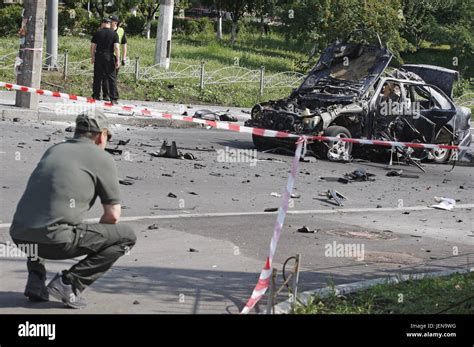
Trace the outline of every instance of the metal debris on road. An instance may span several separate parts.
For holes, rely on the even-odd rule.
[[[331,189],[327,191],[326,196],[327,196],[329,200],[334,200],[335,203],[339,206],[344,206],[343,201],[343,200],[347,200],[349,199],[337,191],[332,189]]]
[[[266,208],[265,207],[264,212],[274,212],[278,211],[278,208]]]
[[[432,208],[444,210],[451,210],[455,207],[456,203],[456,201],[455,200],[451,198],[441,197],[434,197],[435,201],[439,203],[437,204],[431,205]]]
[[[157,224],[153,224],[149,226],[146,228],[149,230],[155,230],[159,229],[158,225]]]
[[[318,231],[316,230],[311,230],[309,229],[305,226],[302,227],[297,230],[297,232],[304,233],[314,233]]]
[[[119,184],[126,185],[132,185],[135,183],[131,181],[132,180],[126,179],[124,180],[119,180]]]
[[[176,198],[178,197],[174,194],[170,192],[167,196],[168,197],[172,198]]]

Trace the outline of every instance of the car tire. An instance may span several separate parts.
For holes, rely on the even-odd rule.
[[[327,158],[328,160],[333,161],[349,160],[351,156],[353,144],[352,143],[339,141],[340,142],[332,141],[329,141],[322,143],[318,146],[320,149],[320,153],[323,158]],[[331,137],[338,137],[351,138],[352,136],[350,132],[347,128],[340,126],[329,126],[324,132],[324,136]]]
[[[452,150],[448,149],[434,149],[430,151],[431,161],[438,164],[443,164],[450,160],[452,154]]]

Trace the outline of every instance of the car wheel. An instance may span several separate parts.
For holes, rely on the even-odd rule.
[[[442,164],[446,162],[450,159],[452,152],[453,151],[449,149],[445,149],[437,148],[439,149],[434,149],[430,151],[430,159],[435,163]]]
[[[344,160],[346,161],[350,159],[352,151],[352,143],[340,141],[328,141],[323,143],[321,147],[323,152],[323,156],[328,158],[331,161],[339,161]],[[324,132],[324,136],[330,137],[351,138],[352,136],[349,130],[344,127],[340,126],[329,126]]]

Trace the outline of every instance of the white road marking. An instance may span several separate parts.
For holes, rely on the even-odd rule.
[[[175,219],[182,218],[195,218],[218,217],[228,217],[273,215],[278,213],[278,211],[273,212],[233,212],[211,213],[195,213],[162,215],[158,216],[154,215],[122,217],[119,221],[123,222],[129,222],[143,220]],[[293,215],[316,214],[325,214],[354,213],[377,212],[409,211],[437,211],[437,210],[427,206],[412,206],[410,207],[371,208],[352,208],[328,210],[289,210],[288,214]],[[454,210],[469,209],[474,208],[474,204],[457,204]],[[98,223],[100,218],[94,218],[92,219],[86,219],[84,223]],[[7,228],[11,226],[10,222],[9,223],[0,224],[0,228]],[[438,211],[439,213],[443,213],[443,211]]]

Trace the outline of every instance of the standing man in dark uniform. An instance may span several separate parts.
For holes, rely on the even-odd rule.
[[[119,43],[121,50],[121,66],[125,66],[128,52],[127,39],[124,29],[120,25],[119,17],[115,15],[111,15],[109,18],[111,21],[111,29],[115,31],[119,38]],[[113,94],[118,98],[116,99],[111,98],[111,100],[114,104],[118,102],[119,93],[117,87],[117,83],[115,83],[116,88]],[[103,83],[103,91],[108,91],[108,87],[104,80]],[[115,69],[115,78],[117,81],[119,69]],[[120,59],[115,56],[116,60]]]
[[[28,270],[28,280],[24,294],[32,301],[49,301],[49,294],[60,300],[67,306],[74,308],[84,308],[87,303],[81,295],[85,288],[102,276],[122,255],[127,254],[136,241],[135,234],[129,226],[117,224],[121,214],[119,185],[116,166],[112,156],[104,151],[110,133],[107,119],[102,110],[96,108],[77,117],[74,138],[50,147],[43,156],[29,179],[26,189],[17,207],[10,230],[11,237],[18,246],[28,245],[30,249],[37,249],[37,254],[28,254],[27,266]],[[45,259],[61,260],[84,256],[85,257],[69,269],[57,274],[49,284],[45,286],[46,276]],[[99,223],[89,224],[83,222],[84,215],[94,204],[98,196],[102,200],[103,214]]]
[[[109,18],[104,18],[102,22],[104,27],[95,33],[91,41],[91,61],[94,66],[93,91],[92,97],[95,99],[100,100],[100,91],[103,80],[108,90],[103,89],[104,98],[109,98],[115,103],[117,103],[118,95],[114,94],[117,92],[116,82],[117,84],[115,70],[120,67],[120,55],[119,38],[117,33],[111,29],[111,22]]]

